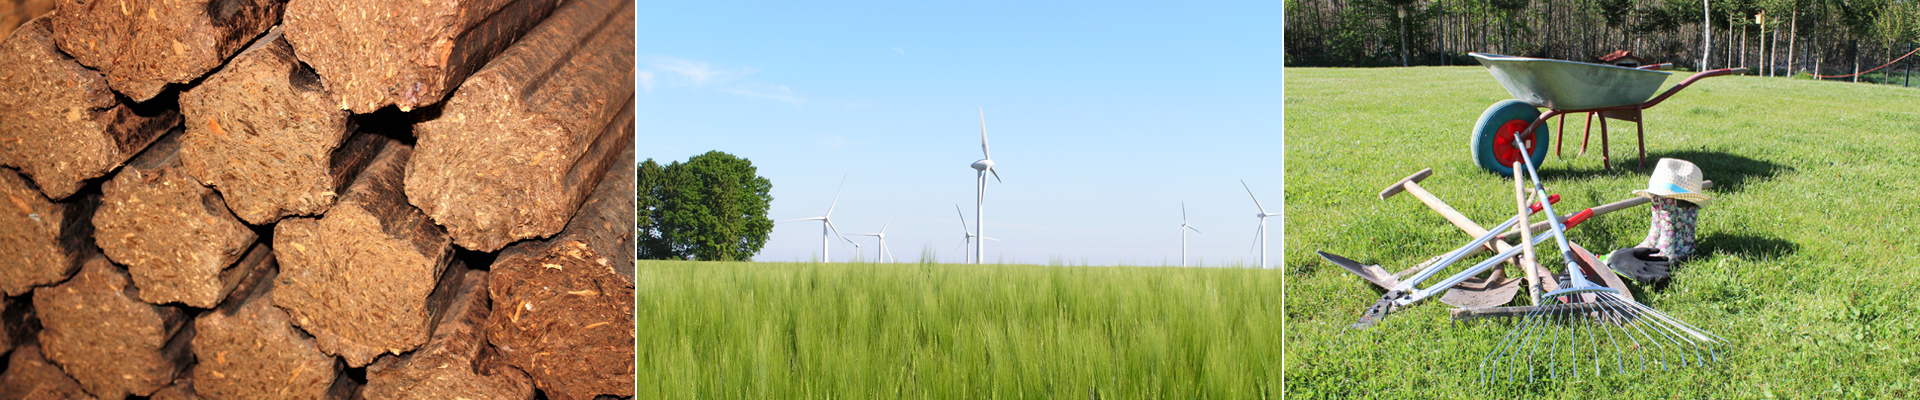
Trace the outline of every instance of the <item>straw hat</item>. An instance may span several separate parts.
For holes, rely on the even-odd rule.
[[[1692,202],[1699,206],[1711,201],[1711,197],[1702,191],[1703,176],[1700,169],[1688,161],[1663,157],[1657,164],[1649,180],[1647,189],[1633,191],[1637,195],[1654,195]]]

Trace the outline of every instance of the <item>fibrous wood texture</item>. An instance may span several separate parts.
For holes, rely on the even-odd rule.
[[[5,197],[6,204],[0,206],[0,237],[0,263],[0,291],[10,296],[26,293],[37,286],[57,283],[66,279],[97,251],[92,240],[94,228],[91,219],[99,203],[98,195],[77,196],[62,202],[51,202],[22,177],[10,169],[0,168],[0,197]]]
[[[96,233],[94,241],[110,259],[127,266],[142,300],[156,304],[175,302],[198,308],[210,308],[218,304],[244,275],[244,271],[227,268],[242,257],[258,235],[230,213],[219,193],[203,185],[187,173],[179,157],[178,128],[126,165],[102,186],[102,201],[93,218]]]
[[[196,392],[211,398],[238,399],[324,399],[339,375],[340,363],[336,358],[321,352],[312,337],[294,326],[292,316],[272,303],[277,265],[269,250],[262,246],[237,266],[251,271],[246,281],[220,306],[195,318],[196,335],[193,339],[193,350],[198,360],[191,373]]]
[[[487,322],[488,338],[506,362],[528,372],[551,399],[590,399],[600,394],[631,395],[634,389],[633,346],[634,335],[633,216],[633,149],[627,146],[609,173],[567,228],[553,238],[519,243],[503,251],[493,266],[489,288],[495,307]]]
[[[107,87],[107,80],[99,73],[84,67],[55,48],[47,17],[42,17],[24,25],[0,45],[0,111],[0,139],[0,163],[18,168],[35,182],[49,198],[62,199],[78,191],[86,180],[102,176],[137,154],[160,135],[179,123],[179,113],[169,108],[149,106],[135,107],[121,103]]]
[[[440,289],[453,291],[452,300],[428,343],[416,351],[404,355],[384,357],[367,368],[367,383],[363,392],[367,399],[531,399],[534,395],[534,385],[526,373],[499,360],[484,331],[490,305],[487,293],[487,272],[474,270],[465,272],[456,280],[450,280],[456,287]]]
[[[52,30],[60,48],[80,63],[103,72],[113,89],[136,101],[147,101],[162,92],[169,83],[186,83],[199,78],[218,66],[253,39],[278,22],[285,0],[180,0],[158,1],[123,0],[73,0],[59,2],[52,19]]]
[[[426,2],[402,2],[383,0],[292,0],[287,4],[284,23],[287,36],[301,58],[327,79],[341,109],[350,109],[357,113],[368,113],[387,105],[396,105],[404,111],[438,102],[472,73],[551,12],[559,0],[453,0]]]
[[[387,144],[343,194],[338,203],[321,218],[290,218],[277,223],[273,244],[281,267],[273,302],[290,313],[298,325],[314,335],[320,350],[343,357],[351,367],[360,367],[372,362],[380,353],[404,353],[425,343],[431,331],[433,314],[428,300],[451,257],[451,246],[443,230],[406,202],[400,185],[412,148],[401,143]]]
[[[269,224],[289,215],[316,215],[328,209],[337,199],[337,194],[371,158],[373,138],[349,143],[355,127],[347,112],[336,108],[321,78],[300,63],[277,27],[194,88],[181,95],[180,105],[187,129],[181,156],[192,175],[223,193],[237,216],[252,224]]]
[[[176,307],[148,304],[135,298],[126,272],[98,254],[86,262],[81,271],[64,284],[36,289],[33,301],[43,326],[38,338],[43,347],[47,359],[63,367],[88,393],[101,398],[118,399],[131,395],[146,396],[169,384],[192,360],[188,345],[192,334],[184,312]]]
[[[495,251],[516,240],[550,236],[564,227],[618,151],[632,142],[630,103],[633,95],[633,4],[625,0],[583,0],[567,2],[548,19],[461,86],[438,118],[418,125],[418,152],[407,180],[408,199],[447,228],[457,244],[472,250]]]
[[[0,3],[0,37],[10,33],[16,28],[28,21],[52,11],[55,4],[55,0],[8,0]]]
[[[41,349],[37,344],[29,343],[17,348],[10,354],[5,372],[0,374],[0,400],[56,399],[75,400],[91,400],[96,398],[87,394],[80,384],[59,367],[47,361],[44,357]]]

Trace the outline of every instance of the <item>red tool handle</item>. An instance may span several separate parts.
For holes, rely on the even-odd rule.
[[[1537,213],[1543,209],[1543,206],[1537,201],[1528,208],[1530,209],[1529,214]],[[1560,195],[1556,194],[1549,195],[1548,201],[1553,204],[1557,204],[1560,199]]]
[[[1595,215],[1593,209],[1588,208],[1566,219],[1564,226],[1567,228],[1571,228],[1587,220]]]

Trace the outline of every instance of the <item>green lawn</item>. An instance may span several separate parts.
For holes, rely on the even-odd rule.
[[[1289,396],[1307,398],[1612,398],[1908,398],[1920,395],[1920,330],[1914,296],[1920,269],[1920,182],[1920,90],[1892,86],[1746,77],[1711,77],[1646,112],[1648,158],[1672,157],[1694,161],[1715,184],[1715,201],[1700,211],[1699,256],[1677,268],[1671,283],[1660,289],[1636,288],[1644,303],[1732,340],[1733,348],[1714,366],[1667,373],[1652,372],[1540,383],[1476,384],[1478,364],[1511,322],[1450,323],[1443,303],[1432,301],[1397,313],[1370,331],[1342,330],[1383,292],[1313,254],[1321,249],[1398,271],[1470,239],[1410,196],[1377,199],[1378,190],[1424,167],[1435,169],[1423,186],[1484,226],[1513,215],[1512,181],[1477,169],[1468,158],[1467,133],[1486,106],[1509,97],[1482,67],[1380,69],[1287,69],[1286,74],[1286,227],[1284,259],[1288,273],[1286,372]],[[1646,185],[1647,171],[1634,171],[1633,127],[1615,124],[1615,170],[1603,171],[1595,149],[1577,160],[1550,156],[1541,170],[1549,190],[1565,196],[1558,208],[1565,212],[1625,198]],[[1600,253],[1636,244],[1647,231],[1647,208],[1641,207],[1599,217],[1569,233],[1572,240]],[[1579,121],[1568,120],[1567,156],[1578,148]]]
[[[637,267],[638,398],[859,399],[880,398],[990,399],[994,398],[1131,399],[1277,399],[1280,391],[1280,271],[1235,268],[1055,267],[1029,265],[965,265],[666,262],[642,260]]]

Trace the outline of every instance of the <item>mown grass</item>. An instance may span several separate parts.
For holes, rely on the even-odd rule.
[[[879,398],[896,399],[1088,398],[1277,399],[1280,393],[1280,273],[1276,270],[1225,268],[1061,267],[1021,265],[855,264],[641,261],[637,267],[638,397],[685,399],[736,398],[767,399]]]
[[[1880,85],[1726,76],[1701,81],[1646,113],[1648,158],[1674,157],[1694,161],[1717,186],[1700,216],[1699,257],[1680,265],[1666,287],[1635,289],[1642,302],[1731,339],[1733,349],[1712,367],[1532,383],[1477,384],[1477,365],[1511,322],[1449,323],[1443,303],[1432,302],[1399,312],[1371,331],[1344,330],[1381,291],[1313,254],[1321,249],[1397,271],[1462,244],[1468,238],[1409,195],[1381,200],[1374,193],[1423,167],[1436,170],[1424,186],[1476,221],[1488,226],[1512,215],[1512,181],[1479,170],[1468,160],[1467,133],[1486,106],[1509,97],[1482,67],[1382,69],[1288,69],[1286,83],[1287,218],[1284,257],[1288,273],[1287,392],[1301,398],[1907,398],[1920,396],[1920,326],[1914,314],[1920,243],[1914,235],[1920,223],[1920,90]],[[1613,171],[1601,169],[1597,138],[1584,158],[1565,160],[1550,156],[1542,171],[1549,189],[1564,196],[1562,212],[1627,198],[1633,189],[1645,187],[1648,171],[1634,169],[1632,127],[1615,124]],[[1570,232],[1571,239],[1599,253],[1637,244],[1648,228],[1646,207],[1605,215]],[[1568,120],[1567,156],[1578,148],[1579,121]]]

